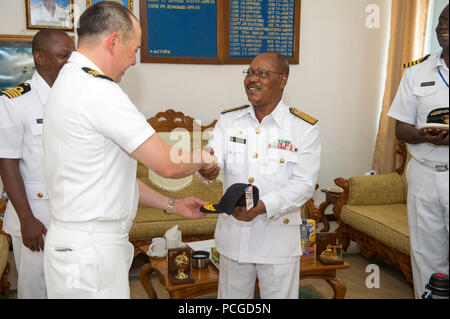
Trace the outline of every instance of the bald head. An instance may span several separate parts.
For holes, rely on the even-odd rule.
[[[58,35],[64,37],[69,37],[68,34],[61,30],[51,29],[43,29],[38,32],[33,38],[32,43],[32,51],[33,55],[36,51],[44,51],[49,48],[48,47],[52,45],[52,40],[53,36]]]
[[[34,37],[32,43],[32,49],[36,70],[51,88],[56,79],[62,66],[66,63],[71,54],[74,49],[73,39],[64,32],[60,30],[45,29],[39,31]]]
[[[266,56],[271,58],[275,60],[276,61],[277,69],[280,72],[284,73],[288,75],[289,73],[289,63],[287,59],[281,54],[277,52],[266,52],[262,53],[258,56]]]

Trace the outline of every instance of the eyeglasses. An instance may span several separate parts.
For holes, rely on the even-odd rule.
[[[255,75],[259,77],[260,78],[265,78],[269,77],[270,73],[281,74],[279,75],[286,74],[286,73],[277,72],[260,69],[256,70],[251,69],[245,70],[243,72],[244,75],[245,73],[246,77],[250,77]]]

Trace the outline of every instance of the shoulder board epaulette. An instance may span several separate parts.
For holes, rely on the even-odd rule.
[[[31,87],[29,83],[23,83],[17,86],[18,87],[13,88],[3,91],[0,92],[0,95],[4,95],[11,99],[22,95],[25,94],[31,90]]]
[[[303,112],[302,112],[296,108],[292,107],[290,108],[290,112],[294,115],[311,124],[314,125],[318,120],[311,116]]]
[[[105,75],[95,70],[91,69],[87,67],[83,67],[82,70],[91,75],[95,77],[96,77],[113,81],[112,79]]]
[[[407,63],[403,64],[404,69],[405,68],[408,68],[412,66],[416,65],[426,60],[427,60],[430,55],[429,53],[427,56],[426,54],[426,56],[414,61]]]
[[[246,108],[250,106],[251,105],[243,105],[236,107],[223,110],[221,113],[222,114],[223,114],[234,111]]]

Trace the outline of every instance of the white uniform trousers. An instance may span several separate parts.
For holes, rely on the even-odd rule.
[[[256,279],[258,276],[259,283],[259,287],[261,299],[298,299],[299,293],[300,256],[297,262],[282,264],[266,264],[240,263],[221,255],[220,258],[220,265],[218,295],[218,299],[253,299]]]
[[[419,162],[412,158],[409,163],[407,169],[408,196],[407,201],[409,235],[410,237],[410,248],[415,297],[420,298],[432,274],[438,272],[449,274],[449,172],[439,172],[435,169]]]
[[[43,261],[43,252],[33,252],[23,244],[22,238],[21,236],[11,235],[15,264],[18,275],[17,290],[17,299],[47,299],[47,293],[44,274]]]
[[[133,245],[129,242],[128,235],[129,228],[119,233],[105,233],[84,231],[69,229],[56,224],[52,220],[46,238],[44,254],[44,265],[48,294],[48,298],[67,299],[130,299],[129,276],[129,271],[133,259],[134,251]]]

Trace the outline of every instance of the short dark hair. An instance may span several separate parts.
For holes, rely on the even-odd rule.
[[[43,49],[51,40],[52,35],[57,34],[65,36],[69,36],[67,33],[61,30],[55,29],[43,29],[38,32],[37,32],[33,38],[32,43],[32,54],[36,51],[42,51]]]
[[[289,74],[289,63],[287,59],[281,54],[278,52],[272,52],[276,57],[278,64],[278,66],[282,72],[287,74],[288,76]]]
[[[91,36],[96,36],[104,34],[109,34],[113,32],[119,32],[126,40],[130,37],[134,30],[132,19],[132,16],[137,19],[126,7],[121,4],[111,1],[103,1],[95,4],[84,11],[79,20],[79,25],[77,29],[77,33],[80,39]]]

